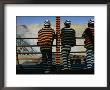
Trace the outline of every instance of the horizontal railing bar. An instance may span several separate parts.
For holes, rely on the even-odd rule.
[[[35,60],[36,62],[36,60],[38,61],[43,58],[22,58],[24,57],[20,58],[22,57],[18,58],[19,62],[21,60]],[[73,58],[76,59],[78,58]]]
[[[18,52],[15,54],[41,54],[41,52],[28,52],[30,53],[26,52]],[[81,51],[79,52],[69,52],[72,53],[86,53],[86,51]],[[58,53],[58,52],[51,52],[54,53]],[[60,53],[62,52],[59,52],[59,54]]]
[[[36,60],[38,58],[20,58],[22,57],[18,58],[18,60]],[[41,57],[41,59],[42,59],[42,58]]]
[[[16,46],[19,47],[40,47],[42,45],[19,45],[21,46]],[[85,46],[83,45],[75,45],[78,46]],[[53,45],[51,46],[56,47],[56,45]],[[63,45],[59,45],[57,46],[61,46]]]
[[[39,39],[37,38],[15,38],[18,39]]]
[[[15,38],[18,39],[39,39],[37,38]],[[81,37],[80,37],[76,37],[76,39],[85,39]]]

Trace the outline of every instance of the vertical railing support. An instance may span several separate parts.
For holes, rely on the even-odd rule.
[[[60,63],[60,16],[56,16],[56,64],[59,65]]]

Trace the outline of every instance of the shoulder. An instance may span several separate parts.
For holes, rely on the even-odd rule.
[[[88,32],[90,29],[91,28],[86,28],[84,31],[84,33]]]
[[[62,28],[62,30],[72,31],[76,31],[72,28]]]
[[[51,27],[50,30],[54,31],[53,27],[52,29]]]
[[[46,28],[42,28],[38,31],[41,32],[49,30]]]
[[[38,33],[40,33],[44,31],[44,29],[43,28],[39,30]]]
[[[85,29],[85,32],[94,32],[94,29],[92,28],[89,28]]]
[[[48,31],[51,32],[55,32],[53,28],[49,28]]]
[[[89,28],[89,27],[84,30],[89,30],[87,31],[91,30],[94,30],[94,28]]]
[[[41,32],[41,28],[38,32],[39,34]]]
[[[74,33],[75,31],[75,29],[71,28],[69,29],[72,30]]]

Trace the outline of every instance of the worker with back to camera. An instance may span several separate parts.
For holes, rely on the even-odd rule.
[[[49,73],[51,69],[52,63],[52,47],[55,36],[55,31],[51,28],[51,24],[49,20],[47,20],[44,22],[44,26],[38,33],[38,45],[40,46],[40,50],[42,54],[42,56],[43,70],[46,72],[44,73]]]
[[[68,58],[71,50],[71,46],[72,47],[76,45],[75,31],[75,30],[71,28],[70,29],[71,23],[71,21],[70,20],[66,20],[64,23],[64,25],[65,27],[61,29],[61,46],[62,44],[61,50],[62,56],[63,66],[62,70],[67,70],[71,69],[70,59]]]
[[[85,38],[84,44],[86,45],[84,46],[86,49],[86,67],[84,68],[89,69],[93,69],[94,67],[94,20],[90,19],[88,22],[88,28],[86,28],[82,36],[84,38]]]

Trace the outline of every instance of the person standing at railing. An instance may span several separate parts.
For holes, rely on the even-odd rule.
[[[63,65],[62,71],[63,70],[67,70],[71,69],[71,65],[70,61],[69,56],[71,50],[71,46],[72,47],[76,45],[75,31],[75,30],[71,28],[70,29],[71,23],[71,21],[70,20],[66,20],[64,23],[65,27],[61,29],[61,46],[62,44],[61,50]]]
[[[92,20],[90,19],[88,23],[88,28],[86,28],[82,36],[84,39],[85,37],[84,45],[85,43],[86,53],[86,69],[94,69],[94,20]]]
[[[36,43],[40,46],[40,50],[42,54],[42,60],[44,73],[49,73],[51,69],[52,63],[52,47],[55,36],[55,31],[51,28],[51,24],[49,20],[47,20],[44,22],[44,26],[38,33],[38,43]]]

